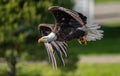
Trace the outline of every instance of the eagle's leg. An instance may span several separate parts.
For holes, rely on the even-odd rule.
[[[87,44],[87,42],[86,35],[84,36],[81,38],[81,36],[78,40],[79,43],[82,44]]]

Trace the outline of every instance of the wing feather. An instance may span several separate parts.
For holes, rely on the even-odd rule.
[[[55,6],[51,6],[49,9],[52,13],[55,18],[55,21],[58,21],[56,22],[61,24],[62,23],[68,22],[69,23],[70,22],[73,23],[69,20],[73,19],[71,20],[76,20],[74,22],[80,25],[79,26],[79,27],[84,26],[86,23],[87,17],[83,15],[83,14],[73,10],[67,9],[63,7]],[[73,25],[71,26],[75,26],[77,25]],[[69,25],[70,24],[68,24],[68,25]]]

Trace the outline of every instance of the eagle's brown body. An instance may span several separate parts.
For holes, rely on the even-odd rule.
[[[60,59],[63,64],[64,65],[65,65],[64,60],[62,56],[63,53],[66,57],[67,55],[66,51],[67,49],[67,44],[66,42],[73,39],[77,39],[83,44],[85,43],[85,39],[88,39],[88,41],[99,39],[101,39],[103,35],[101,33],[103,32],[100,30],[96,30],[100,28],[98,25],[94,26],[96,25],[90,26],[92,27],[87,28],[86,23],[87,17],[82,14],[72,10],[67,9],[62,7],[57,6],[53,6],[49,8],[49,9],[52,13],[55,19],[55,24],[40,24],[39,26],[39,30],[41,34],[42,38],[39,39],[38,42],[42,41],[43,42],[44,42],[49,58],[52,62],[53,66],[54,67],[56,68],[57,66],[55,57],[53,52],[54,52],[55,50],[58,55]]]

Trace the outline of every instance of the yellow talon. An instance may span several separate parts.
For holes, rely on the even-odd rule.
[[[83,38],[84,44],[87,44],[87,40],[85,35]]]
[[[78,41],[81,45],[82,43],[79,38]]]
[[[40,38],[38,39],[38,43],[40,43],[44,41],[42,40],[44,39]]]
[[[78,39],[78,42],[81,44],[87,44],[87,41],[86,36],[81,37],[83,38]]]

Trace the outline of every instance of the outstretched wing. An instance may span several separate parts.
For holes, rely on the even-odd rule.
[[[57,39],[62,41],[63,40],[67,41],[75,38],[81,35],[82,34],[84,34],[84,31],[79,31],[77,29],[78,28],[83,26],[87,24],[86,23],[87,17],[80,13],[76,11],[72,10],[57,6],[51,6],[49,9],[52,13],[54,17],[56,22],[56,24],[55,28],[56,26],[55,30],[54,30],[56,33],[56,30],[59,38]],[[56,29],[56,28],[60,28],[60,30]],[[79,32],[77,33],[76,34],[77,31]]]
[[[57,6],[53,6],[49,7],[49,9],[52,13],[55,18],[56,22],[62,25],[62,24],[66,24],[66,26],[79,27],[84,26],[86,23],[87,17],[80,13],[76,11],[72,10]]]
[[[58,68],[57,67],[56,59],[54,53],[55,55],[54,50],[56,52],[59,58],[63,65],[65,65],[63,57],[63,53],[66,57],[67,55],[66,51],[67,49],[67,43],[63,41],[51,41],[53,42],[45,43],[44,44],[48,54],[49,60],[50,61],[51,61],[54,68]],[[40,24],[38,28],[39,32],[40,30],[41,36],[46,36],[52,32],[54,27],[54,25],[52,24]]]

